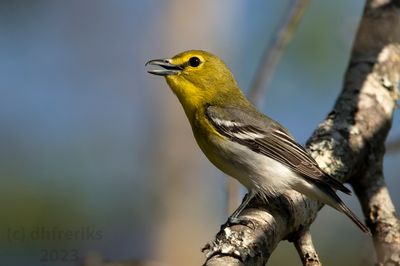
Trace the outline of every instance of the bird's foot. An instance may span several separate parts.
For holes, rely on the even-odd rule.
[[[255,224],[251,219],[243,217],[234,217],[230,216],[227,221],[223,224],[221,225],[220,229],[221,231],[228,227],[230,227],[236,225],[242,225],[254,230],[255,228]]]

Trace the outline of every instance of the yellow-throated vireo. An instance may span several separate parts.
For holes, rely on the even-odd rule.
[[[218,168],[227,174],[235,178],[247,188],[249,192],[240,206],[230,217],[230,221],[234,222],[238,220],[238,216],[250,201],[256,195],[266,199],[280,194],[289,189],[293,189],[307,196],[330,206],[344,213],[364,232],[369,232],[369,228],[364,225],[336,194],[335,190],[339,190],[347,194],[352,193],[342,183],[325,173],[311,156],[298,144],[287,130],[277,122],[258,111],[246,98],[238,86],[233,75],[223,61],[208,52],[197,50],[189,50],[181,53],[169,59],[160,59],[147,61],[146,65],[154,65],[163,68],[150,70],[150,74],[164,76],[168,84],[181,103],[192,128],[194,136],[201,149],[210,161]]]

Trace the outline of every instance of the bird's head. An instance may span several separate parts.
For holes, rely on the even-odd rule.
[[[234,100],[237,97],[243,97],[231,72],[222,60],[208,52],[197,50],[189,50],[181,53],[169,59],[159,59],[147,61],[146,65],[153,65],[161,67],[162,69],[147,70],[150,74],[164,76],[168,84],[172,90],[177,96],[186,110],[188,108],[197,108],[208,103],[217,103],[223,100],[226,102],[230,99]]]

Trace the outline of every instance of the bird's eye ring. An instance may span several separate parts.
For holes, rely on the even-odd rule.
[[[200,65],[201,61],[198,57],[191,57],[189,60],[189,65],[192,67],[198,67]]]

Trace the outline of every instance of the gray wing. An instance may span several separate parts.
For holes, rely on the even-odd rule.
[[[277,122],[253,110],[251,114],[240,109],[231,107],[223,108],[216,106],[207,106],[206,111],[207,117],[217,132],[235,142],[245,146],[254,151],[269,157],[283,164],[309,181],[329,186],[348,194],[352,193],[339,181],[330,176],[321,170],[316,162],[305,150],[302,146],[297,143],[287,130]]]

